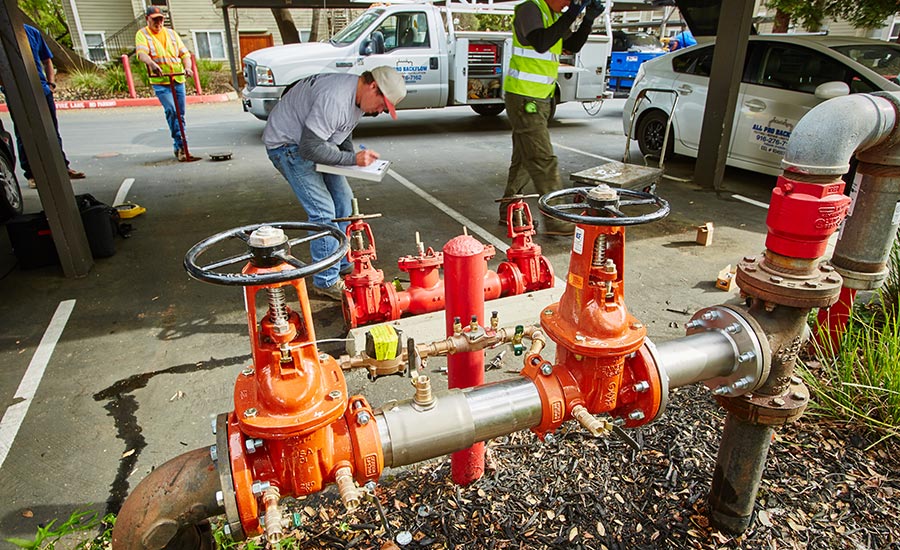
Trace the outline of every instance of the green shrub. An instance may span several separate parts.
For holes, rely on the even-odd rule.
[[[97,90],[104,87],[104,77],[99,72],[88,70],[77,70],[71,73],[69,83],[71,87],[81,92],[87,92]]]
[[[196,60],[197,62],[198,69],[201,75],[204,73],[215,72],[219,72],[223,70],[224,64],[222,61],[219,61],[201,58]]]
[[[116,63],[109,66],[104,73],[104,89],[108,92],[114,94],[126,92],[128,91],[128,86],[124,69],[121,64]]]

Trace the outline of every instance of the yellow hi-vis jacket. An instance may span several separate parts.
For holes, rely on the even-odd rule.
[[[504,91],[529,97],[540,98],[547,98],[554,94],[559,65],[559,58],[562,51],[562,40],[557,41],[547,52],[539,53],[530,46],[524,45],[520,42],[516,32],[513,32],[513,48],[509,66],[509,70],[504,82]],[[558,19],[559,15],[551,10],[544,0],[528,0],[539,6],[543,19],[544,28],[548,28]]]
[[[172,29],[164,27],[158,35],[153,34],[148,27],[144,27],[136,33],[135,41],[137,54],[146,53],[162,69],[163,74],[184,73],[182,58],[190,53],[189,52],[178,35]],[[169,77],[160,77],[150,74],[150,84],[169,85]],[[182,83],[186,80],[183,75],[174,78],[176,82]]]

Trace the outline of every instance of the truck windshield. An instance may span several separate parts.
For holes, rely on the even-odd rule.
[[[848,57],[894,82],[898,82],[897,76],[900,71],[900,46],[888,44],[867,44],[835,47],[831,48]]]
[[[353,43],[360,35],[368,29],[371,25],[384,11],[383,9],[377,9],[375,10],[369,10],[356,19],[332,38],[329,42],[335,45],[344,45]]]

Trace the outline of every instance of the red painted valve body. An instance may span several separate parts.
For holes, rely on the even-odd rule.
[[[353,264],[353,272],[345,277],[344,281],[348,290],[345,294],[341,309],[348,329],[388,319],[398,319],[401,313],[393,285],[384,282],[384,274],[382,270],[375,269],[372,262],[377,259],[374,236],[369,225],[358,218],[349,224],[346,231],[351,243],[351,248],[348,252],[348,261]]]
[[[656,367],[644,343],[646,329],[625,308],[622,271],[624,266],[624,227],[579,225],[576,231],[567,279],[567,287],[560,301],[544,309],[541,316],[541,324],[550,339],[556,343],[556,357],[553,365],[538,356],[528,357],[522,374],[534,380],[544,402],[544,419],[534,431],[541,435],[556,428],[570,417],[573,406],[582,405],[591,413],[626,417],[626,425],[634,426],[648,423],[658,412],[661,399],[661,387]],[[647,381],[649,388],[638,393],[633,386],[636,381]],[[628,414],[639,408],[643,416],[627,418]]]
[[[362,412],[374,419],[373,412],[362,396],[348,398],[346,384],[340,367],[331,356],[318,353],[305,283],[302,279],[285,283],[244,288],[254,367],[243,370],[234,386],[235,411],[228,416],[228,448],[239,515],[246,535],[261,534],[259,503],[252,490],[254,482],[267,482],[278,488],[282,497],[307,495],[321,490],[325,485],[334,481],[337,468],[348,465],[358,483],[378,479],[384,466],[380,439],[375,421],[360,422]],[[283,305],[289,326],[279,331],[269,314],[258,320],[256,305],[257,293],[273,289],[280,291],[293,287],[300,306],[300,314]],[[272,268],[245,267],[244,273],[266,273],[293,268],[287,264]]]
[[[814,259],[824,255],[829,237],[840,225],[846,216],[850,203],[850,198],[843,195],[844,182],[840,180],[828,184],[804,182],[790,179],[785,174],[778,178],[776,187],[773,191],[767,221],[769,230],[765,246],[770,250],[789,258]]]
[[[483,331],[485,292],[484,287],[486,267],[485,255],[492,252],[471,236],[463,235],[450,240],[443,249],[444,267],[447,288],[446,297],[446,336],[454,335],[454,321],[458,318],[462,324],[475,324]],[[484,350],[456,353],[448,356],[448,385],[449,389],[474,387],[484,383]],[[484,471],[484,442],[478,442],[471,447],[454,453],[451,458],[451,471],[454,482],[461,485],[466,485],[480,478]]]

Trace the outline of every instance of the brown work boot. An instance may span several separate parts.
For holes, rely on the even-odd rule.
[[[70,168],[67,169],[68,177],[71,179],[83,179],[86,177],[84,173]]]
[[[346,288],[346,286],[343,280],[339,278],[335,283],[328,287],[323,288],[313,285],[312,287],[313,293],[319,296],[337,301],[342,301],[344,292]]]
[[[543,233],[544,235],[553,236],[570,236],[574,234],[576,225],[569,222],[561,221],[549,218],[545,218],[545,227]]]
[[[180,162],[185,162],[187,159],[187,157],[184,150],[182,149],[178,149],[174,152],[176,159]]]

